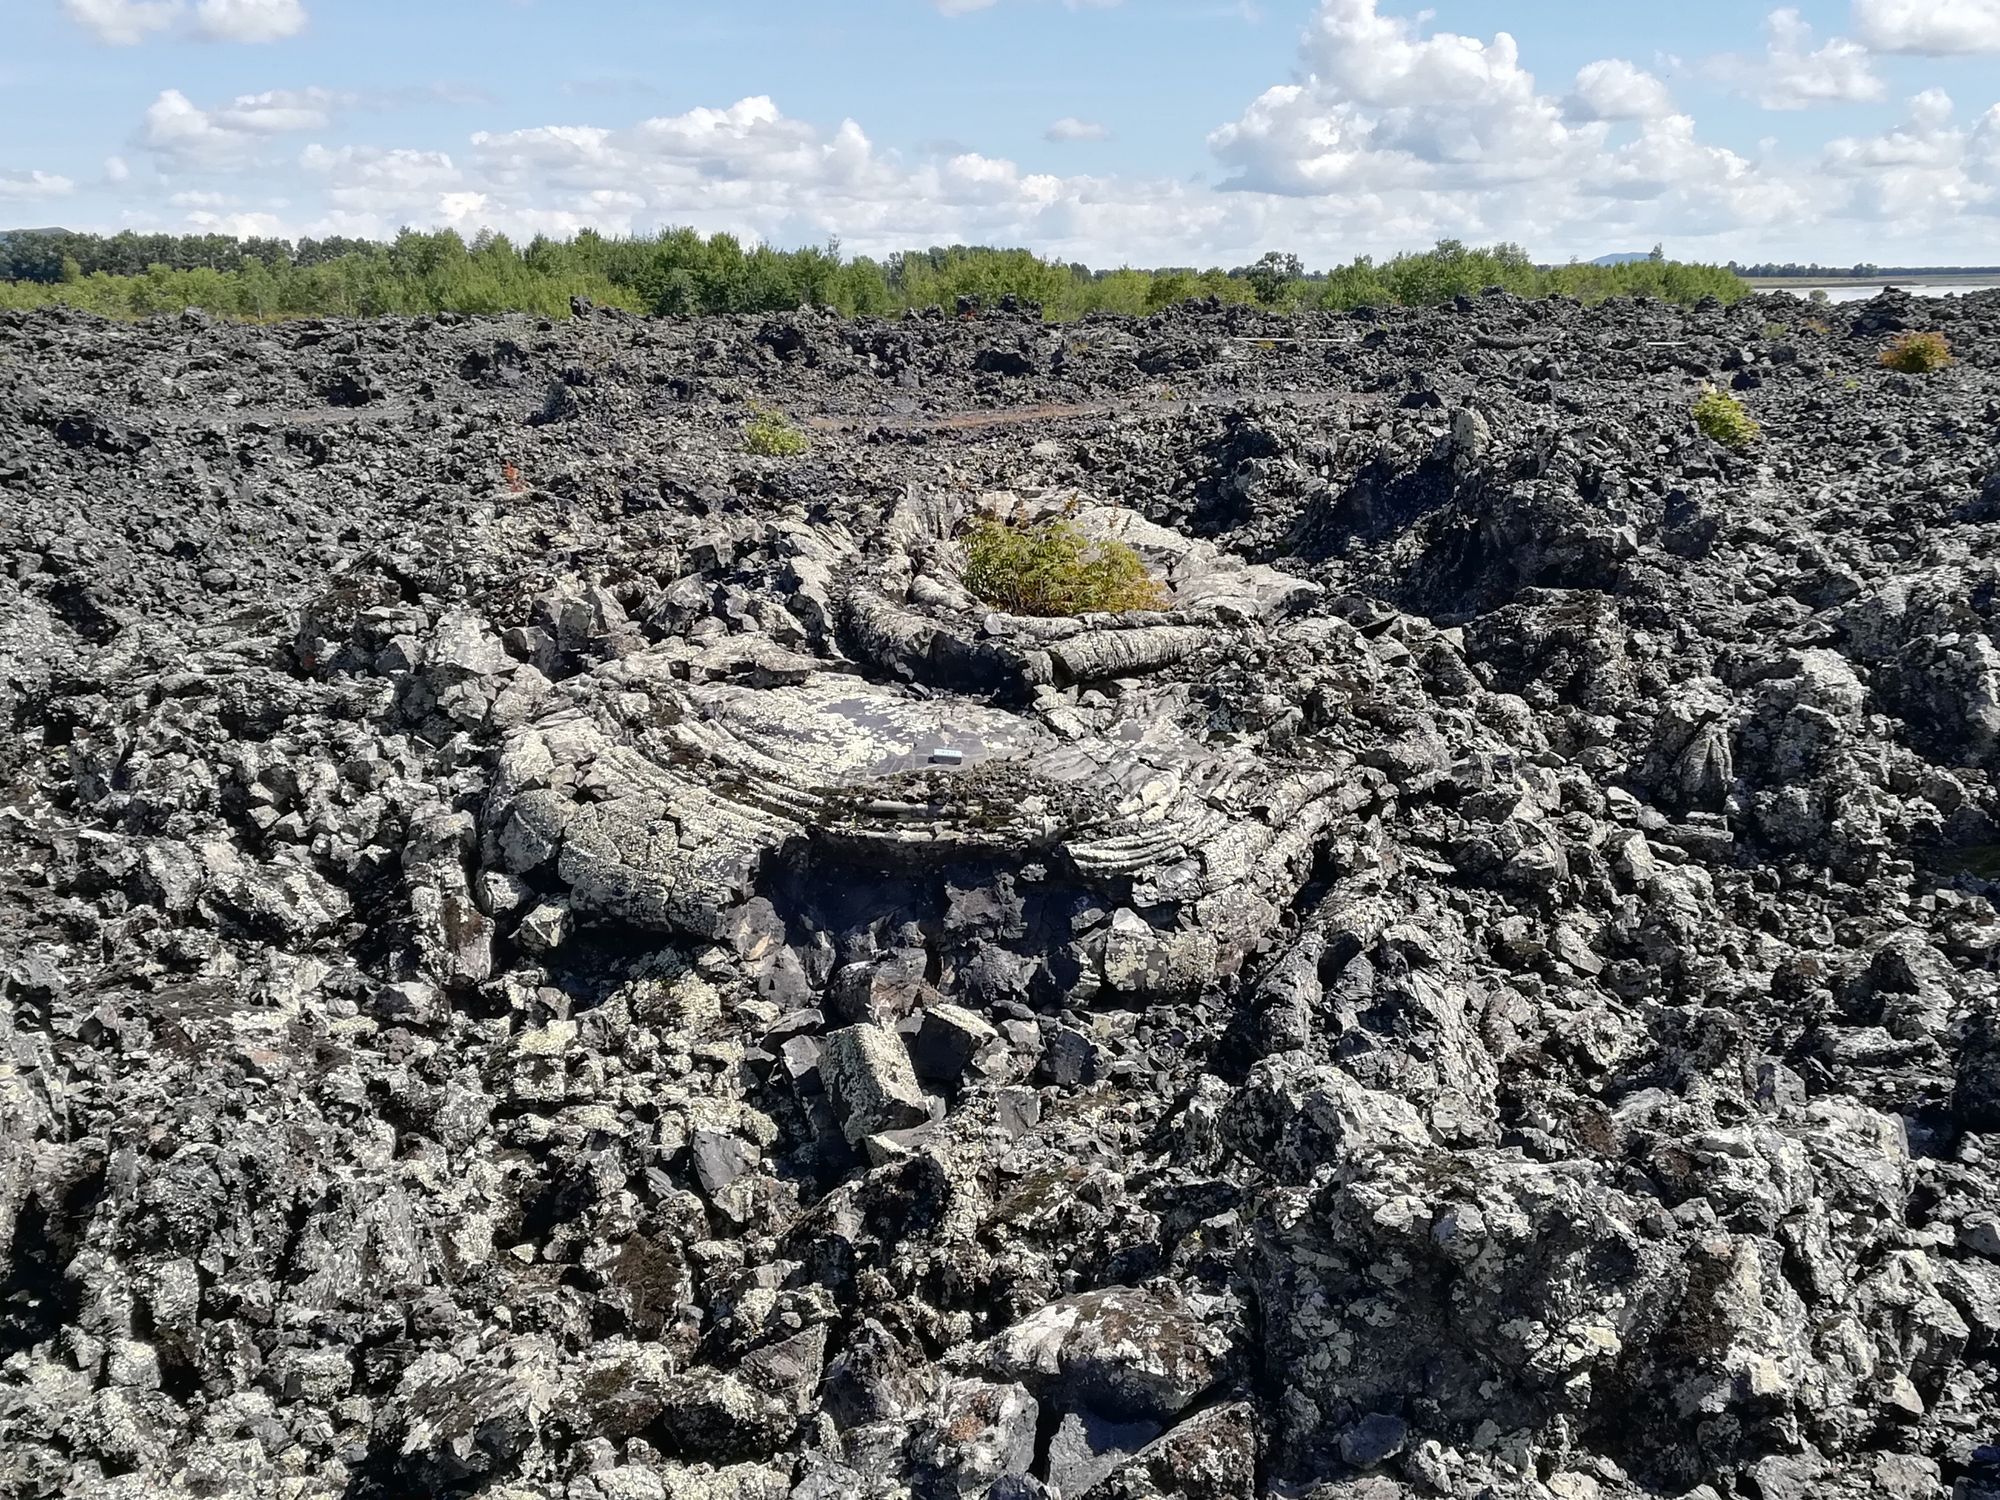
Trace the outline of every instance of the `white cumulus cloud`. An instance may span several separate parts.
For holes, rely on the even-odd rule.
[[[1855,0],[1853,11],[1856,32],[1868,46],[1880,52],[1940,55],[2000,52],[2000,0]]]
[[[1446,32],[1425,37],[1415,22],[1378,13],[1376,0],[1323,0],[1300,45],[1305,81],[1268,88],[1239,118],[1210,134],[1210,146],[1232,171],[1231,186],[1297,195],[1401,187],[1471,187],[1557,176],[1568,160],[1594,155],[1605,136],[1602,122],[1569,123],[1559,101],[1538,92],[1533,76],[1521,65],[1517,41],[1504,31],[1487,41]]]
[[[1818,105],[1878,101],[1887,97],[1887,88],[1874,70],[1869,49],[1848,38],[1834,37],[1815,49],[1813,29],[1797,8],[1786,7],[1771,12],[1766,21],[1767,47],[1762,57],[1725,54],[1713,60],[1710,70],[1740,93],[1771,110],[1796,110]]]
[[[270,211],[243,210],[225,211],[203,209],[187,214],[186,221],[191,228],[198,231],[241,238],[283,238],[285,234],[284,220]]]
[[[145,113],[138,139],[163,169],[218,168],[251,162],[261,141],[285,133],[325,129],[332,121],[335,109],[352,101],[353,97],[317,87],[297,90],[276,90],[238,96],[226,104],[212,109],[198,106],[177,88],[163,91]]]
[[[155,34],[173,31],[211,40],[253,43],[273,42],[296,35],[306,27],[309,17],[302,0],[195,0],[191,10],[188,0],[63,0],[64,11],[101,41],[114,45],[134,45]]]
[[[184,0],[62,0],[65,13],[101,41],[113,45],[131,45],[141,42],[149,35],[172,27],[184,11]]]
[[[198,0],[195,11],[195,24],[201,34],[212,39],[252,43],[272,42],[293,36],[305,29],[309,18],[301,0]]]
[[[353,96],[318,87],[292,90],[274,90],[238,96],[228,105],[214,112],[213,117],[223,128],[254,134],[267,134],[324,129],[330,124],[337,108],[355,102]]]
[[[377,234],[403,222],[428,226],[451,217],[443,205],[447,195],[465,191],[465,177],[450,155],[443,152],[351,146],[332,148],[316,144],[305,147],[298,164],[322,185],[333,233]]]
[[[239,136],[218,126],[207,111],[201,109],[177,89],[163,90],[146,112],[137,140],[154,153],[163,166],[218,162],[240,153],[244,143]]]
[[[0,170],[0,200],[25,202],[44,200],[66,196],[74,191],[75,183],[67,177],[38,170]]]
[[[1910,99],[1908,120],[1877,136],[1838,138],[1827,145],[1823,160],[1825,172],[1849,186],[1841,207],[1843,214],[1876,222],[1879,233],[1922,242],[1934,235],[1940,224],[1960,215],[1990,213],[2000,208],[2000,106],[1996,106],[1970,127],[1959,125],[1953,100],[1943,90],[1929,89]]]
[[[1265,90],[1239,117],[1210,134],[1210,146],[1230,172],[1223,186],[1241,195],[1272,194],[1308,200],[1318,211],[1297,216],[1387,226],[1405,246],[1442,233],[1470,240],[1517,239],[1534,246],[1612,244],[1794,224],[1811,209],[1803,184],[1782,178],[1735,151],[1701,140],[1692,117],[1676,112],[1664,83],[1631,63],[1611,58],[1583,67],[1566,99],[1542,92],[1507,32],[1483,39],[1446,32],[1426,34],[1419,21],[1382,13],[1376,0],[1323,0],[1301,43],[1299,79]]]
[[[1623,59],[1608,59],[1591,62],[1580,69],[1565,109],[1572,119],[1588,121],[1622,121],[1651,119],[1674,113],[1672,96],[1663,80]]]
[[[1068,115],[1053,122],[1045,129],[1044,138],[1052,142],[1062,143],[1109,140],[1112,134],[1109,128],[1101,123]]]

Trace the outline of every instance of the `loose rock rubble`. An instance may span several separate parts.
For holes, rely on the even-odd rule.
[[[221,328],[195,314],[122,327],[55,313],[0,318],[0,713],[0,1493],[34,1498],[499,1496],[503,1500],[1222,1500],[2000,1498],[2000,299],[1580,308],[1490,296],[1439,310],[1280,320],[1221,306],[1051,328],[1020,307],[873,321],[462,318]],[[1056,516],[1139,548],[1171,596],[1160,612],[1054,621],[1005,617],[966,592],[957,538],[976,518]],[[1711,383],[1743,397],[1766,440],[1733,454],[1697,433],[1688,406]],[[1875,364],[1887,336],[1935,326],[1960,362],[1923,380]],[[743,425],[772,410],[805,428],[804,457],[750,457]]]

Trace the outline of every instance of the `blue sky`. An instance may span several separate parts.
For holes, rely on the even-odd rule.
[[[248,232],[389,234],[402,222],[528,234],[593,224],[615,233],[685,223],[791,243],[833,235],[866,252],[957,240],[1016,244],[1101,263],[1233,263],[1278,245],[1317,263],[1420,245],[1440,236],[1519,240],[1545,259],[1645,247],[1660,239],[1683,255],[1934,262],[2000,260],[2000,0],[1821,0],[1770,9],[1712,0],[1657,6],[1600,0],[992,0],[763,0],[732,5],[565,0],[9,0],[12,52],[0,60],[0,223]]]

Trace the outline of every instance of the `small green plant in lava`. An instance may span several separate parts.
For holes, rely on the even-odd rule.
[[[1749,447],[1759,438],[1760,429],[1739,400],[1721,391],[1709,388],[1694,402],[1693,415],[1698,428],[1713,440],[1729,448],[1739,450]]]
[[[1880,363],[1893,370],[1908,374],[1924,374],[1943,368],[1953,362],[1949,341],[1943,335],[1935,332],[1910,332],[1899,336],[1880,356]]]
[[[1090,542],[1068,521],[1054,520],[1032,525],[1013,525],[990,519],[981,521],[965,540],[967,589],[978,598],[1011,614],[1050,617],[1166,608],[1168,593],[1132,547],[1116,541]]]
[[[758,410],[745,428],[745,447],[751,454],[763,457],[792,457],[804,453],[808,447],[807,439],[779,413]]]

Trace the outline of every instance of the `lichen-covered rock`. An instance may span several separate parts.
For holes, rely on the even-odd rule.
[[[1117,1466],[1087,1493],[1109,1500],[1248,1500],[1260,1492],[1259,1471],[1262,1448],[1256,1411],[1248,1402],[1214,1406],[1188,1418]]]
[[[1166,1421],[1184,1410],[1215,1382],[1223,1346],[1204,1321],[1183,1308],[1136,1288],[1109,1288],[1054,1302],[962,1356],[966,1362],[1000,1377],[1023,1381],[1060,1409],[1087,1409],[1115,1419]]]
[[[1038,1405],[1020,1385],[1000,1385],[971,1380],[947,1380],[919,1423],[911,1443],[918,1494],[949,1500],[988,1494],[998,1482],[1026,1476],[1035,1462]]]
[[[1484,1154],[1448,1158],[1428,1154],[1384,1157],[1374,1172],[1342,1185],[1275,1196],[1257,1227],[1267,1375],[1284,1386],[1277,1435],[1291,1464],[1327,1462],[1364,1417],[1398,1412],[1440,1386],[1481,1390],[1480,1404],[1462,1408],[1467,1426],[1448,1440],[1470,1442],[1480,1424],[1535,1437],[1586,1418],[1601,1387],[1614,1384],[1679,1302],[1687,1273],[1653,1219],[1656,1209],[1576,1171]]]
[[[849,1142],[858,1143],[866,1137],[919,1124],[928,1118],[928,1109],[905,1046],[895,1032],[879,1025],[863,1024],[832,1032],[825,1039],[819,1066],[826,1089]]]

